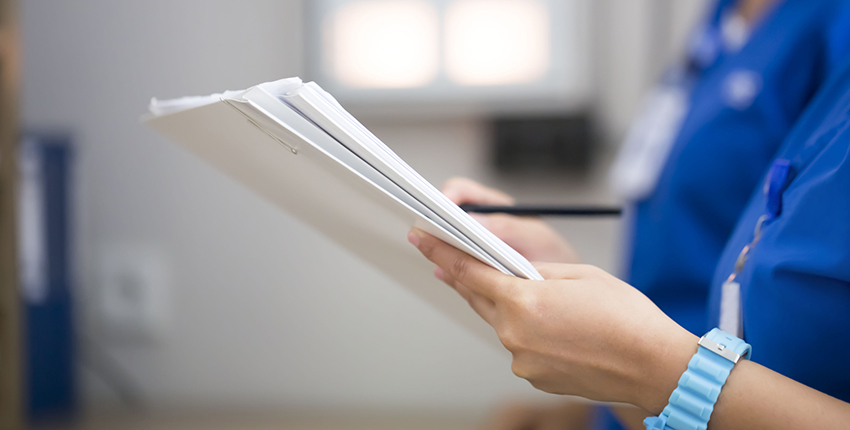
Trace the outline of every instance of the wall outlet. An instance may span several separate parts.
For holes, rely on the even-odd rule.
[[[168,289],[168,276],[166,262],[157,248],[150,246],[137,245],[135,246],[113,246],[104,253],[101,259],[99,286],[97,290],[98,328],[111,339],[123,341],[152,341],[161,339],[166,335],[170,317],[170,307]]]

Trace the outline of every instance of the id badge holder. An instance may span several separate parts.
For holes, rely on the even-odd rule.
[[[644,99],[642,112],[631,126],[611,171],[611,182],[615,192],[621,197],[630,201],[642,200],[652,193],[657,185],[661,173],[679,134],[689,107],[689,92],[686,85],[681,82],[663,83],[654,88]]]
[[[753,233],[753,240],[742,249],[735,263],[733,272],[722,285],[720,306],[719,329],[743,339],[743,314],[741,294],[741,285],[738,279],[744,268],[752,251],[758,243],[761,237],[764,224],[778,217],[782,212],[782,206],[783,202],[782,195],[788,184],[791,172],[791,160],[779,158],[775,160],[770,168],[764,189],[766,200],[766,213],[759,218]]]

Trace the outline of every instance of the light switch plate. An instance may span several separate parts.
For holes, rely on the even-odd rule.
[[[98,328],[112,340],[139,342],[160,340],[166,335],[170,321],[170,311],[167,264],[160,251],[155,246],[136,244],[111,246],[101,255],[99,279],[96,301],[98,310]]]

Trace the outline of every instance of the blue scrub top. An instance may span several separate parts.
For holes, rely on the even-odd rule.
[[[753,29],[746,44],[738,52],[721,54],[715,63],[698,73],[691,87],[690,107],[654,191],[645,199],[634,203],[628,234],[631,250],[626,260],[628,282],[643,292],[677,322],[698,336],[707,332],[707,303],[710,285],[720,256],[753,191],[760,182],[781,144],[847,45],[846,31],[835,31],[837,13],[847,3],[840,0],[785,0],[769,11]],[[730,87],[739,76],[753,77],[759,85],[757,94],[750,104],[742,105],[730,93]],[[597,428],[620,429],[610,412],[604,409],[597,419]],[[707,16],[718,16],[730,1],[718,0]]]
[[[630,229],[631,254],[627,260],[627,280],[651,299],[666,313],[684,327],[699,336],[705,332],[708,289],[720,254],[753,190],[759,182],[783,140],[826,76],[830,61],[828,23],[833,19],[840,0],[787,0],[774,7],[754,28],[747,43],[737,52],[720,55],[716,62],[698,74],[691,87],[690,106],[655,189],[646,199],[635,203]],[[737,99],[733,86],[743,79],[756,86],[757,93],[750,101]],[[721,0],[716,8],[730,2]]]
[[[850,397],[850,61],[822,89],[777,156],[791,161],[791,175],[781,195],[781,213],[763,224],[761,236],[737,279],[741,286],[741,294],[744,338],[753,346],[753,360],[792,379],[847,402]],[[754,194],[723,253],[712,283],[710,298],[710,325],[718,325],[722,284],[732,272],[735,261],[744,245],[752,241],[757,220],[768,211],[766,194],[760,190]]]

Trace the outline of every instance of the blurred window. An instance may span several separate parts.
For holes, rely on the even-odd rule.
[[[589,98],[588,45],[590,0],[316,0],[308,3],[310,17],[308,51],[311,59],[309,76],[347,105],[360,106],[389,107],[395,112],[399,106],[437,106],[442,113],[463,106],[466,112],[505,112],[521,105],[528,109],[560,111],[585,104]]]
[[[438,73],[439,55],[439,22],[436,9],[425,0],[367,0],[350,3],[339,8],[329,19],[326,29],[326,52],[335,77],[342,83],[353,87],[378,88],[401,88],[423,86],[434,80]]]
[[[451,80],[462,85],[493,85],[518,84],[534,81],[544,77],[549,67],[550,46],[549,41],[549,10],[537,0],[459,0],[450,4],[446,11],[444,44],[446,73]]]

